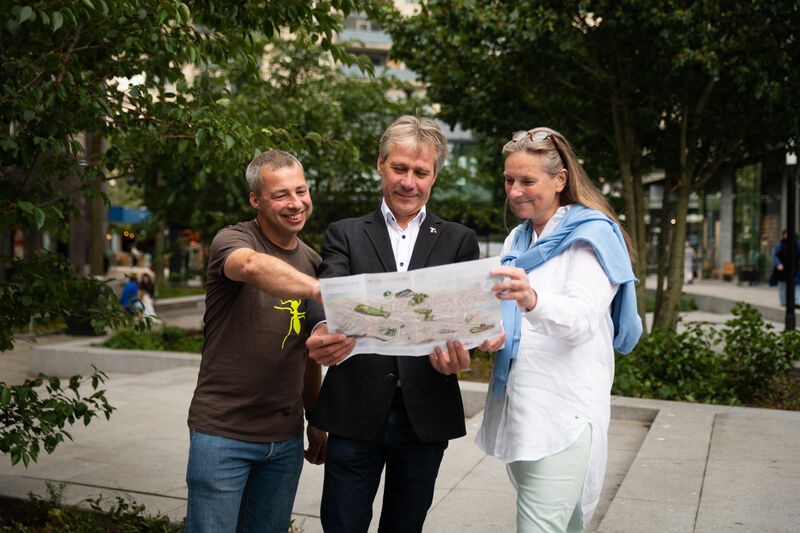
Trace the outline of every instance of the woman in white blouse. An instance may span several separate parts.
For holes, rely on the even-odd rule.
[[[503,265],[491,273],[505,278],[492,288],[502,301],[505,344],[497,353],[481,429],[475,440],[481,449],[505,462],[512,482],[517,489],[517,532],[582,531],[596,507],[603,481],[607,454],[607,436],[610,414],[610,392],[614,371],[614,349],[626,353],[634,347],[642,331],[637,311],[629,241],[607,201],[589,179],[563,135],[544,127],[518,133],[504,146],[506,199],[517,216],[525,220],[505,239]],[[500,347],[503,338],[496,339],[489,349]]]

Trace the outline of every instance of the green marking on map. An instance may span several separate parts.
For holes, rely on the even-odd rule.
[[[384,318],[388,318],[392,313],[364,304],[359,304],[354,307],[355,312],[367,315],[374,316],[379,316]]]
[[[480,333],[480,332],[492,329],[494,327],[491,325],[481,324],[480,326],[472,327],[469,329],[470,333]]]
[[[428,298],[428,295],[424,293],[416,293],[412,296],[411,300],[410,305],[415,306],[421,303],[426,299]]]

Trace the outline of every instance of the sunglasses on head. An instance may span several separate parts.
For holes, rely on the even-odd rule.
[[[527,136],[534,142],[540,142],[549,139],[552,143],[554,148],[562,161],[562,165],[565,165],[566,159],[564,156],[554,135],[545,131],[537,131],[531,130],[522,130],[512,133],[512,141],[517,142]]]

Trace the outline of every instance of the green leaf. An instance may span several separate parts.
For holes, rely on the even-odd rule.
[[[196,146],[199,148],[202,144],[204,144],[207,138],[207,134],[205,130],[202,129],[198,129],[195,133],[194,137],[195,139]]]
[[[63,17],[61,13],[57,11],[56,11],[52,13],[52,20],[53,30],[54,32],[58,30],[63,24]]]
[[[7,388],[3,387],[0,391],[0,404],[5,410],[9,404],[11,396],[11,390]]]
[[[33,14],[33,9],[29,6],[24,6],[20,11],[18,18],[20,24],[32,18]]]
[[[21,201],[16,205],[23,211],[27,213],[33,213],[35,207],[31,202],[25,201]]]
[[[323,140],[322,136],[319,133],[315,132],[309,132],[306,136],[309,140],[313,141],[318,144],[322,144]]]
[[[89,8],[93,10],[94,8],[94,6],[91,0],[82,0],[83,3]]]
[[[227,149],[229,149],[233,147],[235,143],[235,139],[231,136],[227,134],[225,136],[225,144]]]
[[[44,224],[46,217],[45,211],[39,208],[35,208],[33,214],[37,229],[41,229]]]
[[[186,139],[181,139],[178,143],[178,153],[182,153],[186,150],[189,141]]]

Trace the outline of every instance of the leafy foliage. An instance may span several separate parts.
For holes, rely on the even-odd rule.
[[[800,121],[784,112],[800,95],[800,41],[795,38],[800,12],[793,1],[759,2],[666,1],[652,2],[614,0],[479,2],[468,0],[428,0],[409,18],[388,6],[381,21],[393,37],[392,53],[429,83],[428,94],[440,108],[439,116],[451,124],[458,123],[481,136],[485,147],[495,150],[494,169],[500,169],[499,149],[513,131],[543,125],[559,130],[570,139],[588,172],[602,185],[621,184],[621,210],[639,258],[637,277],[645,279],[648,241],[642,176],[655,168],[664,169],[672,181],[664,188],[674,192],[675,202],[665,202],[662,219],[676,218],[670,242],[685,242],[689,194],[700,189],[723,168],[732,168],[748,158],[758,157],[800,134]],[[656,299],[656,325],[675,327],[682,280],[683,251],[680,247],[662,256],[661,275],[667,278],[667,292]],[[644,288],[637,292],[640,314],[645,310]]]
[[[9,285],[0,285],[0,352],[13,348],[13,328],[25,326],[31,316],[65,316],[69,322],[82,322],[98,333],[109,327],[130,325],[141,331],[145,326],[144,322],[133,325],[130,315],[124,312],[111,288],[106,282],[86,277],[78,277],[61,254],[40,252],[12,262],[12,274]]]
[[[776,379],[786,375],[800,358],[800,332],[793,330],[775,332],[772,326],[764,322],[759,312],[749,304],[739,302],[731,311],[734,317],[726,322],[722,331],[703,323],[692,323],[681,333],[666,329],[655,330],[641,340],[630,354],[617,354],[613,392],[619,395],[673,400],[728,404],[750,403],[773,396],[772,386],[782,384]]]
[[[730,399],[729,393],[720,394],[718,377],[721,370],[721,359],[714,351],[717,336],[715,330],[694,322],[682,333],[663,329],[655,330],[641,339],[635,349],[628,354],[617,354],[613,392],[618,395],[681,401],[712,402],[727,403]]]
[[[129,178],[144,187],[145,202],[152,213],[165,222],[192,226],[207,243],[222,226],[253,217],[243,172],[254,155],[268,148],[280,148],[294,153],[303,163],[315,203],[314,214],[304,232],[304,239],[312,241],[322,233],[330,220],[359,215],[375,208],[380,187],[375,171],[380,132],[399,115],[413,111],[420,103],[413,98],[393,99],[387,96],[398,84],[392,79],[355,79],[344,76],[305,30],[300,31],[291,38],[268,40],[254,36],[254,45],[260,48],[269,65],[261,77],[247,75],[247,64],[236,58],[222,64],[207,66],[195,80],[187,105],[204,102],[203,114],[209,106],[224,105],[224,114],[203,119],[203,128],[188,139],[185,135],[153,135],[151,131],[138,131],[116,139],[116,146],[133,157]],[[224,147],[215,147],[214,136],[228,136]]]
[[[202,336],[194,335],[189,335],[187,331],[178,327],[164,325],[158,329],[152,329],[146,332],[138,332],[132,329],[126,329],[118,331],[108,339],[101,344],[105,347],[115,349],[130,349],[201,353],[203,341]]]
[[[800,358],[800,333],[796,330],[785,330],[777,333],[771,324],[765,323],[756,309],[740,302],[732,310],[734,318],[726,322],[726,327],[722,332],[722,337],[725,343],[724,353],[723,380],[737,398],[743,402],[750,402],[762,393],[765,383],[769,383],[774,377],[788,372]]]
[[[88,425],[93,418],[102,415],[108,419],[114,408],[108,404],[104,390],[97,387],[108,378],[104,373],[96,369],[87,379],[77,375],[70,378],[64,386],[59,378],[41,375],[33,380],[27,380],[21,385],[10,386],[0,381],[0,452],[10,454],[11,464],[17,464],[20,460],[27,467],[31,460],[36,461],[43,445],[46,452],[51,453],[66,438],[72,439],[71,434],[64,428],[67,424],[71,425],[78,421]],[[82,394],[80,387],[86,383],[90,384],[92,391],[88,396]]]
[[[146,513],[144,506],[131,499],[127,499],[117,496],[116,502],[106,505],[101,496],[85,499],[90,511],[62,505],[61,501],[64,484],[55,485],[47,483],[48,497],[44,499],[31,494],[28,501],[0,500],[0,506],[5,511],[0,516],[0,526],[7,522],[3,531],[56,531],[64,533],[177,533],[183,530],[183,526],[170,523],[168,517],[159,514],[153,515]]]

